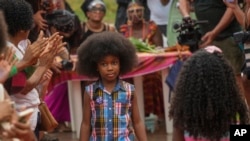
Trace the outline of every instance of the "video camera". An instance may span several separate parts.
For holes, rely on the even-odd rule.
[[[183,18],[182,22],[181,23],[177,23],[173,25],[174,30],[180,34],[177,36],[177,40],[180,45],[185,45],[189,46],[191,52],[193,52],[199,49],[199,43],[201,38],[201,34],[197,25],[202,24],[208,23],[208,21],[198,21],[194,20],[189,17],[187,18]]]
[[[240,31],[233,34],[233,35],[235,42],[240,43],[250,42],[250,31]]]

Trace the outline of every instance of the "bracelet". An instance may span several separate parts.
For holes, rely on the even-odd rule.
[[[12,66],[9,76],[10,77],[15,76],[13,75],[17,74],[18,70],[17,72],[17,67],[16,66]]]

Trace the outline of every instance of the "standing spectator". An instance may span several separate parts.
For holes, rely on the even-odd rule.
[[[46,30],[48,26],[47,22],[44,16],[49,13],[50,13],[54,10],[59,9],[65,9],[65,5],[64,0],[24,0],[27,2],[30,4],[31,4],[33,10],[34,16],[33,14],[34,26],[30,32],[29,37],[30,41],[33,42],[36,40],[41,29],[42,30]]]
[[[244,55],[242,50],[238,44],[234,41],[233,37],[233,33],[237,32],[241,30],[241,28],[235,17],[234,17],[232,9],[227,7],[222,0],[212,0],[208,1],[200,0],[194,0],[193,2],[195,14],[198,20],[207,20],[208,24],[200,24],[200,30],[203,36],[201,37],[202,42],[199,47],[204,47],[208,45],[214,45],[218,47],[222,50],[224,54],[226,59],[230,62],[236,75],[237,81],[243,91],[243,86],[241,74],[241,71],[244,64]],[[181,12],[184,18],[184,21],[188,22],[192,20],[190,19],[189,10],[188,6],[189,0],[179,0],[180,5],[179,6]]]
[[[99,33],[105,31],[116,31],[116,29],[112,26],[103,22],[103,19],[106,13],[106,7],[103,1],[101,0],[85,0],[81,7],[84,13],[87,18],[87,21],[82,24],[83,31],[83,35],[82,40],[85,41],[88,37],[94,33]]]
[[[36,42],[35,41],[32,45],[27,39],[33,23],[33,19],[32,18],[33,14],[31,6],[26,1],[22,0],[0,0],[0,7],[4,12],[5,19],[8,26],[8,46],[16,50],[15,55],[18,60],[23,60],[26,55],[35,56],[31,62],[30,66],[26,68],[21,72],[14,76],[9,79],[10,85],[10,90],[9,90],[12,100],[15,101],[17,110],[21,110],[24,106],[27,107],[33,107],[35,111],[33,113],[30,120],[31,128],[35,133],[38,139],[39,135],[39,131],[38,127],[39,115],[38,105],[40,104],[39,94],[35,88],[39,83],[43,75],[51,65],[52,60],[54,59],[54,55],[57,50],[57,38],[51,39],[47,39],[43,38],[41,33]],[[22,86],[20,90],[14,85],[17,80],[19,80],[18,83],[22,82]],[[51,43],[46,50],[44,50],[48,43]],[[38,62],[39,57],[39,63],[35,68],[34,64]],[[50,46],[55,45],[53,48]]]
[[[185,61],[178,78],[175,89],[175,93],[171,101],[171,105],[169,115],[173,120],[174,131],[173,132],[173,141],[229,141],[230,124],[249,124],[249,112],[240,90],[235,79],[234,71],[230,64],[224,57],[224,55],[219,48],[210,46],[204,49],[199,50],[192,55],[189,59]]]
[[[249,31],[250,29],[250,13],[248,12],[250,7],[250,1],[248,0],[245,1],[244,7],[240,7],[237,0],[234,1],[229,3],[229,2],[224,1],[226,5],[232,9],[237,20],[243,28],[243,30]],[[248,103],[249,108],[250,106],[250,86],[249,88],[250,82],[250,46],[250,42],[246,40],[247,41],[245,41],[242,40],[249,39],[250,38],[246,38],[241,40],[243,41],[241,43],[239,43],[244,45],[245,60],[245,65],[243,71],[244,76],[243,77],[243,83],[245,95],[246,99]]]
[[[173,0],[147,0],[147,6],[149,7],[150,11],[150,20],[154,21],[157,25],[163,36],[163,46],[166,47],[167,47],[167,27],[169,15],[170,8],[172,1]]]
[[[65,122],[70,122],[70,115],[68,99],[68,91],[67,82],[62,82],[56,86],[51,93],[48,93],[45,97],[45,101],[47,104],[51,112],[59,124],[55,131],[63,132],[66,131],[71,131],[71,129],[66,126]],[[59,34],[63,36],[64,41],[68,43],[68,47],[71,48],[70,44],[67,41],[67,39],[71,37],[75,32],[77,30],[81,30],[75,28],[75,15],[70,12],[67,10],[58,9],[60,10],[55,10],[51,13],[46,16],[46,20],[48,21],[49,28],[48,26],[48,32],[51,34],[58,32],[59,32]],[[65,47],[62,47],[65,49],[60,53],[58,55],[58,59],[55,60],[52,69],[54,71],[53,76],[54,77],[61,74],[61,71],[71,70],[73,68],[66,68],[68,67],[62,65],[62,61],[64,61],[68,63],[68,64],[72,64],[69,57],[70,57]]]
[[[169,11],[171,4],[172,0],[147,0],[147,4],[150,10],[150,20],[154,21],[157,25],[163,35],[166,36],[167,30],[168,19],[169,15]]]
[[[1,55],[0,62],[0,78],[1,82],[0,87],[0,112],[1,110],[0,119],[1,123],[5,121],[10,121],[11,126],[12,127],[7,130],[5,130],[1,128],[1,131],[0,140],[14,138],[16,138],[27,141],[34,141],[37,139],[36,138],[29,124],[30,123],[24,123],[18,122],[16,116],[16,112],[13,105],[14,105],[13,101],[11,101],[2,84],[10,73],[11,68],[14,63],[15,63],[15,59],[13,59],[14,53],[15,52],[10,52],[13,50],[8,50],[8,48],[6,48],[7,32],[7,27],[5,21],[5,19],[2,13],[2,11],[0,11],[0,51]]]
[[[142,5],[138,2],[131,2],[128,7],[127,12],[128,20],[127,24],[121,25],[120,29],[120,33],[121,33],[127,38],[133,37],[137,39],[141,39],[144,42],[153,45],[162,47],[163,43],[162,38],[162,36],[156,24],[152,21],[147,21],[143,18],[144,13],[144,9]],[[161,76],[160,72],[157,72],[155,73],[148,74],[143,76],[143,84],[145,112],[145,116],[149,116],[151,112],[152,113],[156,114],[159,118],[164,118],[163,98],[162,91],[162,85]]]

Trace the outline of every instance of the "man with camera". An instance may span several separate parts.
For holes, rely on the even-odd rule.
[[[200,27],[201,33],[202,35],[200,47],[202,48],[208,45],[214,45],[218,47],[222,50],[224,55],[229,61],[233,67],[235,72],[238,83],[242,90],[243,90],[242,80],[241,75],[241,70],[244,64],[244,60],[245,58],[243,52],[233,38],[233,33],[241,31],[241,27],[235,18],[232,9],[227,7],[222,0],[193,0],[195,14],[198,20],[207,20],[209,24],[201,24]],[[184,20],[188,22],[188,21],[192,21],[189,15],[189,0],[179,0],[179,7]]]

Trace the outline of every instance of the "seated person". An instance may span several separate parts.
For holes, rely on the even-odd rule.
[[[152,21],[145,21],[143,17],[144,17],[144,8],[140,3],[136,2],[131,2],[128,7],[127,12],[128,21],[127,24],[121,25],[120,30],[120,31],[126,38],[133,37],[139,39],[140,39],[145,42],[156,46],[161,47],[163,46],[163,42],[161,33],[157,27],[157,25]],[[149,116],[150,114],[151,113],[156,114],[160,119],[164,119],[164,110],[163,101],[162,88],[161,75],[158,71],[154,73],[148,74],[143,76],[143,84],[144,98],[145,112],[145,116]],[[129,78],[127,81],[131,81]]]
[[[127,24],[121,25],[119,31],[126,37],[134,37],[140,39],[141,39],[144,41],[157,46],[163,46],[163,42],[161,33],[156,24],[152,21],[145,21],[143,17],[144,13],[144,8],[140,3],[136,2],[131,2],[128,7],[127,12],[128,21]]]

